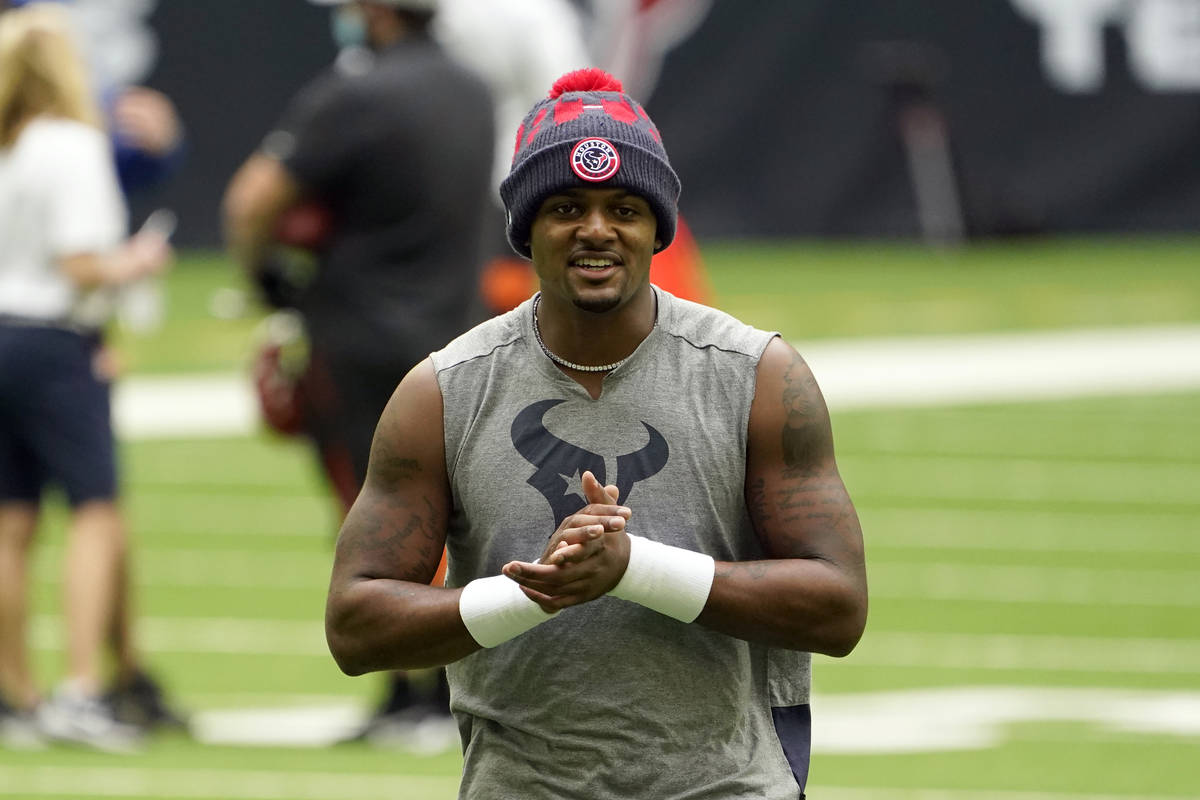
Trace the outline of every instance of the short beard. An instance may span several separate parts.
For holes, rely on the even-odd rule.
[[[618,296],[613,296],[600,299],[590,299],[577,297],[572,301],[576,307],[587,312],[599,314],[614,310],[620,303],[622,299]]]

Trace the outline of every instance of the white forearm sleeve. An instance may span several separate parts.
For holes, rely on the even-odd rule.
[[[545,612],[537,603],[527,597],[516,582],[503,575],[472,580],[464,587],[459,600],[460,615],[469,633],[482,647],[489,648],[510,640],[556,615]]]
[[[711,556],[660,543],[641,537],[627,534],[630,541],[629,563],[622,578],[609,594],[636,603],[686,623],[693,622],[703,609],[711,590],[715,572],[715,561]]]

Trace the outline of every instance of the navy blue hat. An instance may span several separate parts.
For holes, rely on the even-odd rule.
[[[518,129],[511,171],[499,187],[507,213],[507,241],[520,256],[532,257],[528,243],[533,220],[544,198],[570,188],[594,188],[601,185],[624,188],[648,201],[657,219],[656,237],[664,249],[675,236],[680,181],[669,162],[659,132],[642,107],[624,92],[620,81],[598,68],[573,71],[557,80],[547,98],[535,104]]]

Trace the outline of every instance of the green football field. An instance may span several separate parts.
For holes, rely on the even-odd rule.
[[[832,409],[841,469],[861,515],[868,549],[871,607],[867,634],[851,657],[814,659],[814,751],[809,798],[935,800],[1159,800],[1200,795],[1200,389],[1036,401],[898,408]],[[322,719],[333,724],[375,698],[379,679],[342,677],[325,650],[321,620],[337,513],[303,444],[262,433],[246,437],[135,440],[123,447],[127,504],[135,538],[140,637],[149,662],[216,744],[166,734],[138,754],[119,756],[62,747],[30,752],[0,751],[0,797],[255,800],[431,800],[456,796],[458,752],[418,756],[361,744],[314,747],[231,743],[259,726],[300,733]],[[758,326],[779,330],[791,341],[1200,324],[1200,240],[1095,239],[984,244],[951,253],[895,243],[711,244],[704,250],[717,305]],[[227,318],[242,286],[232,267],[216,255],[184,256],[169,282],[170,321],[155,337],[118,336],[130,375],[244,371],[258,314]],[[55,506],[37,546],[33,635],[39,671],[47,688],[61,674],[58,567],[63,552],[62,509]]]

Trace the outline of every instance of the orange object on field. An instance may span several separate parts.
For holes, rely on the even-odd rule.
[[[434,577],[430,584],[431,586],[440,587],[444,585],[446,571],[447,569],[447,553],[444,548],[440,562]]]
[[[677,221],[676,235],[671,245],[653,257],[650,276],[652,282],[676,297],[704,304],[710,303],[711,294],[698,245],[681,215]]]
[[[488,309],[497,315],[512,309],[531,296],[537,290],[537,281],[531,263],[514,255],[493,257],[484,267],[481,277],[480,290],[482,299]]]

